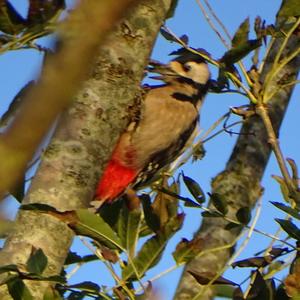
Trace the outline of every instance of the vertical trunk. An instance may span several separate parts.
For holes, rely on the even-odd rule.
[[[271,152],[266,131],[262,122],[258,116],[254,116],[247,120],[242,127],[241,132],[230,158],[224,171],[214,178],[212,182],[212,193],[217,193],[222,195],[227,202],[229,209],[228,216],[234,218],[238,209],[245,206],[253,208],[262,193],[260,182],[270,156]],[[195,236],[199,237],[205,241],[204,250],[219,248],[224,247],[221,251],[212,251],[202,256],[197,257],[187,264],[184,270],[174,299],[179,300],[195,299],[207,300],[213,298],[213,287],[207,288],[198,284],[194,278],[189,274],[189,270],[201,272],[217,272],[222,270],[232,253],[233,249],[225,246],[234,242],[240,233],[240,230],[225,230],[225,226],[228,222],[220,218],[203,218],[203,222]],[[274,129],[278,135],[281,123],[283,119],[294,87],[290,86],[279,91],[269,103],[269,111]],[[283,68],[276,79],[273,80],[272,86],[275,90],[280,77],[289,82],[296,80],[299,71],[300,63],[300,57],[298,56],[290,63]],[[273,63],[276,55],[282,43],[282,39],[278,39],[274,44],[269,54],[259,81],[263,82]],[[300,42],[299,37],[293,36],[288,43],[284,53],[284,57],[300,46]],[[249,135],[248,132],[254,132],[256,135]]]
[[[129,15],[119,23],[99,51],[89,78],[84,84],[71,107],[61,116],[59,124],[49,146],[43,155],[41,163],[32,183],[29,191],[23,203],[42,203],[50,205],[61,211],[71,210],[86,207],[93,196],[95,186],[102,169],[119,134],[126,124],[129,106],[139,94],[139,84],[148,58],[158,31],[165,18],[169,8],[171,0],[145,0],[140,2],[138,6],[131,10]],[[63,222],[51,216],[32,211],[20,211],[17,217],[14,230],[9,236],[3,249],[0,254],[0,265],[17,264],[22,270],[34,246],[42,249],[48,258],[48,265],[43,275],[47,276],[59,274],[69,250],[74,234]],[[44,292],[49,285],[47,282],[29,281],[26,282],[35,300],[43,299]],[[0,294],[0,299],[11,299],[5,287],[1,285]]]

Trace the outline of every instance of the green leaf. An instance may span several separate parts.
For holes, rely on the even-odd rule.
[[[82,263],[94,261],[100,259],[95,255],[89,255],[81,256],[74,252],[70,251],[68,254],[68,255],[64,264],[67,265],[73,264],[76,263]]]
[[[14,300],[34,300],[29,290],[21,279],[17,278],[13,280],[12,280],[7,283],[8,290],[10,295],[11,295]]]
[[[269,288],[267,284],[267,282],[263,277],[259,271],[257,271],[252,275],[256,277],[255,278],[248,295],[249,300],[250,299],[256,300],[269,299],[273,299],[273,297],[271,297]]]
[[[298,186],[299,175],[298,168],[294,160],[290,158],[288,158],[286,159],[289,164],[290,167],[292,171],[292,175],[293,181],[296,187],[297,186]]]
[[[215,83],[213,89],[213,91],[218,92],[222,91],[224,89],[228,89],[230,87],[229,80],[226,73],[226,68],[222,67],[219,68],[219,69],[217,81],[213,82]]]
[[[243,292],[241,288],[242,287],[237,287],[234,291],[232,300],[244,300],[244,297]]]
[[[82,261],[82,257],[75,252],[71,251],[69,251],[68,255],[65,261],[64,265],[68,265],[76,263],[81,263]]]
[[[149,195],[143,194],[140,197],[143,206],[144,216],[147,225],[153,232],[157,232],[158,231],[160,227],[160,223],[159,218],[154,211],[151,205],[151,199]]]
[[[283,283],[281,284],[280,284],[276,291],[275,298],[273,299],[278,300],[291,300],[291,298],[287,296],[286,291],[286,290]]]
[[[199,184],[194,180],[191,178],[187,176],[186,176],[182,173],[183,180],[190,193],[191,193],[196,201],[201,204],[205,202],[205,195]]]
[[[261,41],[260,39],[256,39],[254,40],[249,40],[237,46],[232,48],[226,52],[223,56],[220,61],[224,63],[225,63],[226,66],[231,65],[239,61],[245,57],[252,51],[261,46]]]
[[[177,244],[176,249],[172,254],[177,264],[185,263],[196,257],[195,256],[203,249],[205,243],[203,239],[199,238],[194,238],[194,239],[190,241],[186,239],[182,239],[178,245]]]
[[[178,213],[178,204],[179,206],[178,200],[180,199],[170,196],[172,197],[169,197],[165,195],[166,197],[163,198],[163,201],[166,202],[166,205],[168,213],[168,218],[170,218],[175,217]],[[178,181],[174,181],[167,189],[176,194],[180,194],[180,186],[179,179]]]
[[[251,215],[249,207],[243,207],[241,208],[237,211],[236,216],[238,220],[241,224],[246,225],[250,222],[251,218]]]
[[[160,30],[160,34],[167,40],[171,42],[175,42],[178,43],[177,39],[171,34],[167,31],[165,29],[161,28]]]
[[[278,219],[276,217],[275,221],[278,222],[281,227],[290,237],[295,239],[298,241],[300,241],[300,231],[298,227],[290,220]]]
[[[134,257],[137,243],[139,235],[139,231],[141,222],[141,215],[142,217],[141,211],[139,208],[129,211],[126,205],[123,205],[123,209],[121,210],[120,215],[118,222],[117,231],[120,238],[123,246],[127,251],[127,252],[130,257]]]
[[[285,182],[283,178],[279,176],[273,175],[272,174],[272,178],[275,179],[280,186],[280,189],[284,199],[287,203],[290,203],[291,201],[290,195],[288,194],[290,194]]]
[[[50,0],[46,1],[34,0],[30,0],[29,3],[28,18],[27,22],[30,26],[38,24],[44,24],[52,18],[59,15],[65,7],[65,1],[63,0]]]
[[[169,239],[172,237],[175,232],[179,230],[182,224],[184,216],[179,214],[178,216],[169,221],[161,231],[156,234],[145,242],[141,249],[138,253],[136,257],[124,268],[122,272],[122,276],[123,280],[141,278],[145,273],[145,272],[158,263],[163,252]]]
[[[279,247],[271,247],[273,248],[269,251],[270,255],[271,255],[275,258],[276,258],[282,255],[289,253],[290,251],[288,247],[281,248]]]
[[[281,7],[277,15],[277,18],[299,17],[300,15],[300,9],[299,0],[283,0],[282,3]]]
[[[153,211],[158,218],[159,220],[159,228],[164,226],[169,220],[170,219],[178,215],[178,205],[179,201],[177,196],[175,198],[173,195],[177,195],[180,193],[179,183],[175,181],[170,185],[168,183],[166,178],[162,183],[162,187],[161,187],[164,191],[160,190],[157,190],[157,192],[151,205]],[[165,191],[169,191],[167,192],[163,192]],[[170,195],[171,192],[172,195]]]
[[[77,291],[74,291],[70,293],[66,299],[69,300],[81,300],[85,298],[86,294],[86,293],[81,292]]]
[[[48,263],[48,260],[42,249],[38,248],[40,249],[33,249],[31,254],[28,260],[27,261],[27,270],[31,273],[38,274],[36,275],[41,275],[45,269]]]
[[[27,274],[29,275],[22,274],[23,277],[27,279],[27,278],[32,280],[45,281],[50,281],[55,283],[66,284],[66,279],[62,276],[56,275],[45,277],[33,274]]]
[[[237,47],[242,44],[244,44],[248,41],[249,29],[250,25],[249,20],[249,18],[245,18],[247,19],[243,22],[241,24],[235,34],[232,40],[232,48]]]
[[[215,217],[213,218],[219,217],[223,217],[223,216],[220,212],[214,211],[216,212],[212,211],[205,211],[201,213],[202,217]]]
[[[202,207],[199,204],[190,199],[186,197],[183,197],[179,195],[178,194],[166,189],[162,187],[161,188],[157,190],[161,192],[162,192],[174,197],[175,198],[182,200],[185,202],[185,206],[196,207]]]
[[[185,34],[179,37],[179,38],[183,43],[187,45],[189,41],[189,39],[187,35]]]
[[[202,272],[188,271],[195,279],[196,281],[202,285],[206,285],[212,282],[213,285],[226,285],[237,286],[238,284],[227,279],[221,276],[220,276],[215,279],[214,279],[216,274],[212,272]]]
[[[214,193],[210,195],[210,199],[215,207],[221,214],[226,215],[228,211],[228,206],[226,201],[222,195],[217,193]]]
[[[239,229],[237,228],[241,229],[242,227],[241,225],[233,222],[228,223],[225,227],[225,231],[226,230]]]
[[[196,202],[188,198],[186,198],[182,201],[184,201],[184,206],[186,207],[190,207],[201,208],[201,205],[200,205]]]
[[[111,226],[109,227],[115,228],[118,221],[118,220],[122,206],[123,206],[123,201],[114,201],[116,202],[106,204],[104,203],[100,210],[100,215],[105,222]]]
[[[98,293],[100,291],[100,287],[95,283],[90,281],[85,281],[77,284],[69,285],[70,288],[79,289],[83,291]]]
[[[86,209],[80,209],[75,211],[76,215],[78,219],[74,222],[69,225],[77,234],[87,236],[94,239],[112,249],[120,249],[124,251],[121,240],[109,225],[99,216],[91,212]]]
[[[300,220],[300,215],[298,211],[298,210],[295,209],[282,203],[278,202],[273,202],[271,201],[272,204],[279,209],[285,212],[291,216],[299,220]]]
[[[15,272],[19,273],[19,269],[18,269],[17,265],[13,264],[8,264],[10,265],[5,265],[0,267],[0,274],[2,273],[11,272]]]
[[[214,288],[215,296],[229,299],[233,299],[233,296],[236,289],[237,288],[230,285],[215,285]]]
[[[261,39],[250,40],[248,39],[249,33],[249,29],[250,25],[249,22],[249,18],[247,18],[240,26],[236,32],[232,40],[232,45],[231,49],[226,52],[223,56],[220,61],[225,63],[225,65],[229,66],[237,62],[248,55],[249,53],[260,46],[261,46]]]
[[[60,295],[57,290],[56,290],[51,286],[49,286],[46,290],[43,297],[43,300],[63,300],[63,299]]]
[[[273,261],[273,257],[270,255],[266,256],[260,257],[253,257],[242,260],[232,263],[232,266],[233,268],[238,267],[242,268],[243,267],[254,267],[258,268],[267,266],[268,265]]]
[[[9,1],[3,0],[0,3],[0,31],[12,35],[20,33],[21,31],[25,29],[26,25],[25,21],[21,16],[10,3]]]
[[[193,152],[192,161],[194,162],[200,160],[202,160],[204,157],[206,153],[206,151],[203,144],[201,143],[197,143],[199,144],[195,146],[197,147],[193,147]]]

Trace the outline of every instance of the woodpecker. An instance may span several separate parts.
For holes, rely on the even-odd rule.
[[[210,74],[207,64],[201,55],[192,53],[184,48],[172,53],[178,56],[166,65],[158,62],[151,62],[150,71],[160,75],[152,78],[163,81],[163,84],[150,87],[145,92],[145,96],[142,102],[142,108],[136,121],[130,123],[125,131],[120,137],[113,151],[109,161],[98,184],[92,205],[98,209],[104,202],[112,202],[122,195],[128,187],[136,188],[148,181],[162,168],[170,163],[183,153],[186,144],[188,144],[196,129],[199,117],[199,110],[208,89]]]

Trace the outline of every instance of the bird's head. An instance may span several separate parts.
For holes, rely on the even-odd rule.
[[[210,78],[210,72],[207,64],[204,58],[200,55],[183,48],[169,54],[177,56],[167,64],[162,64],[158,62],[153,61],[149,64],[151,65],[150,71],[155,72],[160,74],[160,76],[152,77],[151,78],[162,80],[167,83],[171,83],[175,80],[182,78],[188,80],[190,80],[196,84],[202,85],[206,85]],[[203,51],[198,50],[201,54]]]

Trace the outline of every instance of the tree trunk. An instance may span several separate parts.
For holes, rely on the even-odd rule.
[[[41,203],[51,205],[61,212],[86,207],[92,198],[97,180],[119,134],[126,125],[129,108],[139,96],[139,84],[158,31],[165,18],[170,6],[171,0],[144,0],[136,7],[131,10],[129,16],[121,21],[99,51],[88,80],[84,83],[83,87],[77,95],[71,107],[61,116],[59,124],[49,146],[43,155],[41,163],[23,203]],[[48,276],[59,274],[62,268],[74,235],[65,223],[51,216],[32,211],[25,211],[21,210],[18,215],[13,232],[8,237],[4,247],[0,254],[0,265],[15,264],[23,271],[33,248],[41,248],[49,260],[43,275]],[[25,281],[35,299],[42,299],[49,282]],[[11,299],[5,286],[1,286],[0,293],[0,299]],[[3,274],[1,279],[5,280]]]
[[[245,207],[253,208],[262,194],[262,190],[260,183],[265,169],[271,153],[271,149],[268,143],[268,137],[264,125],[258,116],[254,116],[245,121],[239,137],[224,171],[215,177],[212,182],[212,193],[217,193],[223,196],[229,207],[228,217],[235,219],[235,215],[238,209]],[[188,271],[203,272],[218,272],[224,267],[235,249],[226,246],[235,242],[241,230],[225,230],[225,227],[228,222],[221,218],[212,218],[204,217],[201,225],[195,236],[203,239],[204,243],[202,251],[206,250],[207,254],[197,257],[188,263],[184,270],[174,299],[179,300],[197,299],[206,300],[213,298],[213,287],[206,288],[200,285]],[[280,126],[286,111],[294,86],[291,85],[279,91],[268,104],[269,112],[273,126],[278,136]],[[296,80],[299,71],[300,63],[300,57],[298,56],[281,70],[276,78],[272,81],[272,89],[277,88],[277,83],[283,78],[289,82]],[[274,44],[267,58],[260,78],[260,82],[264,82],[265,76],[269,72],[275,57],[282,43],[282,39],[277,39]],[[284,52],[283,57],[294,50],[299,47],[300,43],[299,37],[292,36]],[[207,251],[210,249],[218,249],[224,249],[217,251]],[[210,202],[209,207],[213,207]]]

